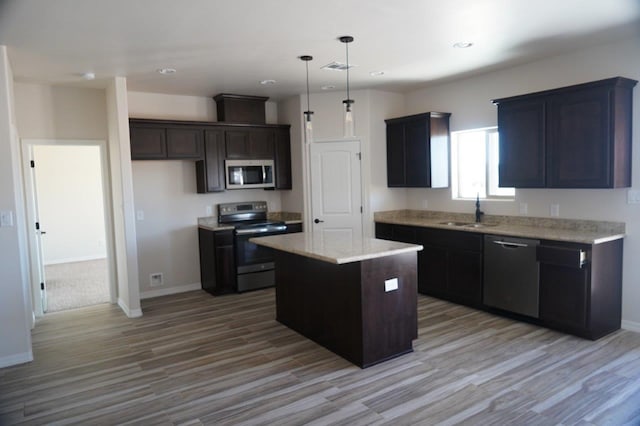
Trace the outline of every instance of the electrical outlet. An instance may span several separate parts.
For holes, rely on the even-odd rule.
[[[150,285],[151,287],[162,286],[163,284],[163,274],[161,273],[154,273],[150,274]]]
[[[422,206],[425,209],[429,208],[428,207],[428,199],[423,199]]]
[[[519,203],[519,214],[522,215],[527,215],[528,213],[528,204],[526,203]]]
[[[551,204],[550,207],[550,216],[553,217],[559,217],[559,204]]]
[[[212,216],[213,212],[213,206],[209,205],[207,206],[206,207],[206,216]]]
[[[136,219],[139,221],[143,221],[145,217],[144,215],[144,211],[143,210],[139,210],[137,211],[136,212]]]

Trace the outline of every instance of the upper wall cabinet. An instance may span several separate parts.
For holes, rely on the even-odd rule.
[[[494,100],[498,107],[498,123],[500,138],[499,184],[503,187],[534,188],[606,188],[629,187],[631,183],[631,158],[632,90],[638,81],[619,77],[536,93]]]
[[[451,113],[431,112],[385,120],[387,127],[387,175],[388,187],[418,187],[445,188],[449,186],[449,156],[448,152],[449,140],[449,119]]]
[[[167,122],[138,119],[130,119],[131,160],[177,159],[202,159],[204,154],[203,143],[203,128]]]
[[[273,159],[275,165],[276,189],[292,189],[290,131],[290,125],[256,125],[248,124],[196,122],[144,119],[130,119],[131,160],[188,159],[196,160],[197,193],[225,191],[224,159]]]

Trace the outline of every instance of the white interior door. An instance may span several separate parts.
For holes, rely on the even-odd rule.
[[[33,166],[33,147],[30,145],[23,145],[23,157],[30,166],[23,168],[26,187],[27,211],[30,247],[32,286],[33,302],[36,316],[40,316],[47,311],[47,304],[46,283],[42,237],[45,233],[40,224],[35,173]]]
[[[310,145],[311,183],[311,199],[313,218],[309,228],[315,232],[328,233],[337,233],[344,237],[358,238],[362,237],[362,200],[360,150],[360,141],[317,142]]]

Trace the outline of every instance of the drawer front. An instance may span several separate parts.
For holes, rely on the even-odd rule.
[[[587,263],[589,259],[589,251],[576,247],[566,247],[543,245],[539,245],[537,249],[536,257],[539,262],[547,264],[579,269]]]
[[[423,228],[421,233],[421,237],[420,241],[425,244],[428,244],[436,246],[482,252],[483,240],[482,234],[460,231]]]

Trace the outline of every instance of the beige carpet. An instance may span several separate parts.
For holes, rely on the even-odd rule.
[[[110,301],[110,297],[107,279],[106,259],[98,259],[89,261],[66,263],[45,266],[45,271],[48,305],[47,313],[77,308],[85,306],[108,302]]]

